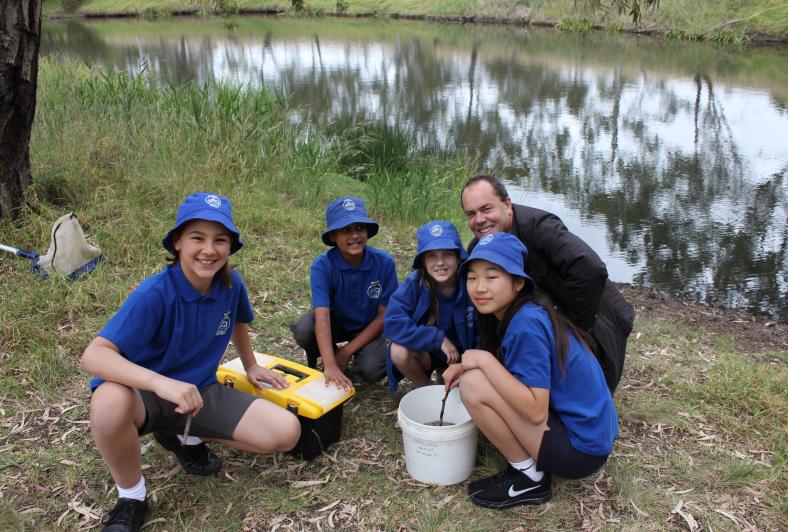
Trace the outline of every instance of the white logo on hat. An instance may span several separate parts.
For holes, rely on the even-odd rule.
[[[493,240],[493,234],[489,234],[479,240],[478,245],[485,245],[489,243]]]
[[[205,201],[210,207],[215,208],[219,208],[222,204],[222,202],[220,198],[216,195],[211,194],[213,195],[208,195],[205,199]]]
[[[372,299],[379,299],[382,293],[382,285],[381,281],[377,280],[371,282],[367,290],[368,297]]]
[[[440,237],[443,233],[443,229],[440,225],[436,224],[437,225],[433,225],[430,229],[430,234],[435,237]]]
[[[345,199],[342,205],[345,210],[350,211],[355,210],[356,206],[355,202],[351,199]]]

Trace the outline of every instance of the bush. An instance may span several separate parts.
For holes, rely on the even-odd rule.
[[[214,0],[213,7],[214,13],[220,16],[227,17],[237,15],[239,10],[239,7],[236,1],[232,0]]]
[[[345,0],[337,0],[336,5],[336,12],[340,14],[345,14],[348,12],[349,8],[349,1]]]
[[[73,14],[79,11],[82,4],[82,0],[62,0],[62,8],[66,13]]]

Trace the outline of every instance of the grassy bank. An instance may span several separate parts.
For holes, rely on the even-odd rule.
[[[629,14],[607,9],[592,9],[589,2],[570,0],[425,0],[354,0],[343,2],[332,0],[304,0],[306,13],[314,15],[342,13],[352,15],[427,17],[444,17],[477,21],[522,23],[526,19],[535,24],[555,26],[560,29],[575,31],[587,31],[591,29],[606,29],[614,31],[634,31],[659,34],[671,39],[708,40],[725,44],[745,44],[749,42],[785,42],[788,38],[788,3],[783,0],[755,0],[748,2],[737,0],[704,0],[697,2],[686,0],[663,0],[659,2],[659,8],[644,10],[640,27],[634,26]],[[189,0],[138,1],[116,0],[83,0],[76,13],[84,15],[103,15],[136,14],[147,16],[156,16],[176,12],[201,12],[208,3]],[[223,3],[233,10],[266,10],[280,12],[293,9],[289,0],[235,0]],[[63,14],[63,5],[79,3],[50,0],[45,3],[45,12],[50,15]]]
[[[287,102],[280,96],[223,88],[208,91],[194,85],[159,89],[145,79],[98,72],[84,66],[43,63],[32,149],[37,204],[16,224],[0,220],[0,233],[8,244],[39,250],[46,248],[51,223],[64,212],[76,211],[92,241],[102,246],[108,263],[77,283],[32,278],[25,260],[1,256],[0,322],[0,523],[4,529],[79,529],[95,526],[114,499],[113,485],[91,440],[87,425],[87,376],[77,370],[79,353],[137,283],[164,264],[160,239],[172,222],[176,206],[187,192],[204,188],[230,195],[247,246],[233,259],[246,281],[257,317],[252,328],[256,349],[302,361],[286,326],[309,306],[308,273],[312,257],[326,249],[319,240],[325,204],[336,194],[353,193],[367,198],[382,230],[371,243],[394,254],[402,277],[413,254],[415,227],[428,218],[452,218],[466,232],[456,204],[457,190],[470,170],[464,163],[415,152],[407,132],[366,124],[335,124],[330,131],[300,131],[287,118]],[[412,481],[404,470],[400,433],[395,426],[396,401],[381,387],[361,387],[345,413],[344,439],[327,454],[307,464],[286,456],[259,458],[221,448],[226,466],[217,478],[185,477],[174,460],[145,437],[143,461],[155,511],[146,530],[251,530],[315,528],[437,530],[618,528],[622,529],[778,529],[785,520],[787,392],[785,328],[731,318],[705,307],[661,306],[632,292],[639,315],[631,340],[625,377],[616,396],[622,431],[608,466],[584,482],[558,481],[549,505],[495,513],[474,507],[464,495],[464,485],[431,488]],[[498,453],[482,443],[474,476],[490,473],[502,465]]]

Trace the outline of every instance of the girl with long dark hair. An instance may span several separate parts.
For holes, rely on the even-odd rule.
[[[616,411],[600,365],[589,349],[587,337],[554,309],[547,296],[539,293],[533,281],[523,270],[528,251],[517,237],[507,233],[493,233],[482,237],[460,270],[460,276],[465,279],[470,298],[481,316],[481,349],[466,350],[460,363],[452,365],[443,373],[447,389],[459,385],[462,399],[474,422],[510,463],[501,473],[470,483],[467,489],[472,501],[481,506],[499,509],[524,504],[541,504],[551,498],[551,474],[573,479],[586,477],[601,468],[606,461],[618,432]]]

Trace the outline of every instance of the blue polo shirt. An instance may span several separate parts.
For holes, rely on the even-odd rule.
[[[134,363],[168,377],[193,384],[199,388],[216,382],[216,369],[228,345],[235,322],[250,323],[254,316],[242,278],[236,271],[232,271],[230,289],[215,278],[210,293],[203,295],[195,290],[184,275],[178,263],[144,280],[128,297],[117,312],[98,334],[118,346],[122,355]],[[91,380],[91,391],[99,386],[104,380],[97,377]]]
[[[546,310],[539,305],[528,303],[523,306],[511,320],[501,344],[502,362],[512,375],[525,385],[549,390],[550,409],[557,414],[565,426],[571,443],[576,450],[595,456],[604,456],[610,453],[613,442],[618,434],[617,414],[600,365],[595,357],[570,333],[567,357],[562,374],[559,368],[553,327]]]
[[[364,248],[364,257],[359,265],[352,267],[346,262],[337,248],[333,248],[317,257],[312,264],[310,278],[313,308],[329,308],[331,312],[331,320],[352,334],[358,333],[377,317],[379,307],[386,307],[392,294],[398,285],[394,259],[387,253],[368,245]]]

